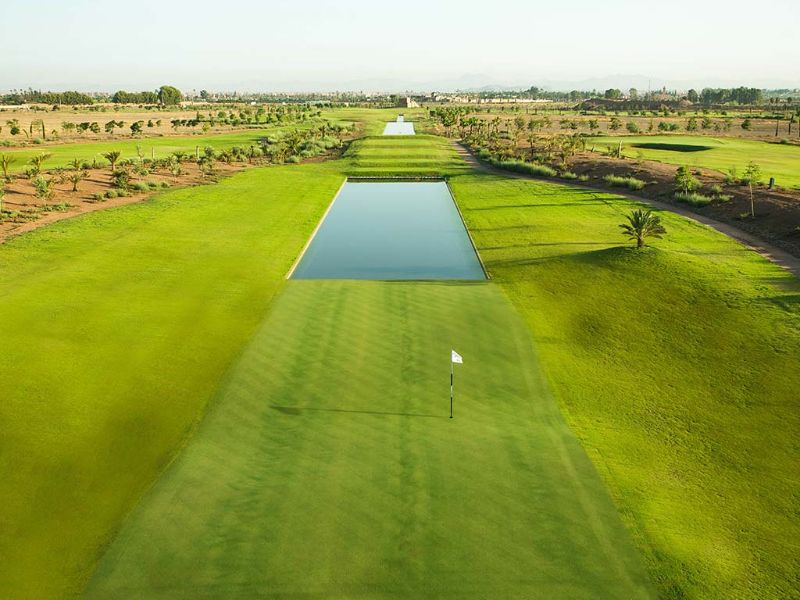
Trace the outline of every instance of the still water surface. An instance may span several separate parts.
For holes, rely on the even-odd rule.
[[[292,279],[364,279],[387,280],[427,280],[446,279],[483,280],[485,275],[445,182],[396,182],[376,183],[346,182],[292,275]]]

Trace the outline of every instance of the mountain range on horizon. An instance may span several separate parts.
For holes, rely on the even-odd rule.
[[[165,83],[175,85],[185,91],[205,89],[215,92],[262,92],[271,93],[314,92],[419,93],[442,92],[509,92],[526,90],[533,86],[549,91],[594,90],[602,91],[611,88],[616,88],[626,91],[632,87],[642,91],[663,89],[676,90],[701,89],[705,87],[717,87],[726,88],[743,86],[767,89],[800,89],[800,81],[770,79],[741,81],[724,78],[710,78],[706,80],[674,80],[638,74],[621,74],[579,79],[556,79],[531,77],[524,81],[521,77],[500,78],[482,73],[474,73],[452,78],[439,77],[411,80],[396,76],[359,78],[345,81],[326,81],[309,79],[279,80],[260,76],[228,81],[203,81],[196,77],[184,80],[185,76],[176,77],[174,81],[148,82],[115,81],[111,82],[87,81],[38,82],[4,89],[30,88],[54,91],[73,89],[85,92],[113,92],[119,89],[128,91],[154,89]]]

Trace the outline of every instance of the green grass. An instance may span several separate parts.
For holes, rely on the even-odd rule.
[[[765,178],[775,177],[777,186],[789,188],[800,188],[800,146],[731,138],[717,138],[702,136],[678,135],[658,135],[654,136],[633,136],[592,138],[591,144],[599,148],[614,146],[623,141],[623,154],[628,157],[636,157],[668,163],[716,170],[726,174],[731,167],[736,167],[740,175],[751,160],[757,163],[762,167]],[[637,144],[659,145],[663,148],[643,147],[636,147]],[[687,151],[698,147],[698,151]],[[664,149],[670,147],[675,150]]]
[[[669,235],[644,252],[619,247],[623,242],[618,225],[635,204],[622,198],[545,183],[485,177],[455,177],[450,182],[488,271],[507,293],[532,328],[549,382],[566,415],[610,488],[664,598],[787,598],[796,595],[796,575],[800,570],[796,542],[800,537],[798,514],[797,433],[800,423],[800,369],[800,285],[797,280],[733,241],[705,227],[669,213],[660,213]]]
[[[217,388],[221,378],[263,318],[288,269],[343,179],[338,173],[317,166],[252,170],[212,186],[169,192],[145,202],[60,222],[0,245],[0,333],[7,376],[0,378],[0,504],[3,508],[0,518],[0,588],[6,598],[68,598],[80,590],[91,572],[102,546],[111,539],[122,519],[173,456]]]
[[[796,475],[800,338],[799,282],[736,243],[679,216],[662,214],[669,236],[644,253],[622,248],[619,224],[634,204],[613,195],[471,173],[444,139],[417,135],[412,138],[369,138],[354,144],[341,162],[248,170],[215,186],[167,192],[140,204],[94,213],[48,226],[0,246],[0,332],[9,376],[0,380],[0,557],[0,589],[12,598],[74,598],[94,571],[89,595],[105,598],[308,596],[373,597],[628,597],[647,594],[632,541],[664,598],[785,598],[796,592],[799,484]],[[350,174],[447,175],[494,283],[468,285],[355,282],[283,282],[284,275],[344,177]],[[447,420],[447,353],[452,345],[466,357],[457,374],[456,420]],[[177,460],[165,471],[212,400],[211,408]],[[564,413],[595,466],[588,462],[556,407]],[[595,467],[617,505],[611,505]]]
[[[406,120],[414,122],[418,134],[421,127],[428,121],[427,110],[422,108],[395,108],[381,109],[348,107],[325,110],[323,116],[328,118],[359,123],[363,134],[367,136],[382,136],[386,122],[395,121],[398,115],[404,115]]]
[[[11,167],[10,172],[20,172],[28,165],[31,158],[42,153],[51,153],[52,157],[44,163],[44,169],[68,166],[71,160],[78,159],[91,162],[97,160],[100,165],[109,164],[101,155],[113,150],[121,151],[123,159],[137,158],[137,146],[140,146],[145,158],[162,158],[178,151],[194,154],[198,146],[201,153],[207,145],[219,150],[239,145],[243,146],[258,145],[259,139],[282,132],[307,128],[322,121],[316,120],[302,123],[268,127],[233,133],[186,136],[153,137],[138,139],[122,138],[115,140],[71,143],[33,147],[19,150],[10,150],[0,149],[0,154],[12,155],[16,161]]]
[[[379,136],[364,138],[353,142],[344,156],[350,164],[345,168],[348,175],[361,176],[393,176],[414,175],[427,176],[450,175],[467,172],[471,169],[458,155],[455,149],[449,141],[440,137],[425,135],[413,136]]]
[[[380,598],[651,598],[643,567],[596,472],[566,426],[541,377],[527,330],[503,294],[493,284],[318,282],[289,282],[218,396],[190,445],[137,509],[103,559],[89,587],[86,598],[253,598],[257,597]],[[466,361],[456,369],[456,419],[448,419],[449,351],[455,345]]]

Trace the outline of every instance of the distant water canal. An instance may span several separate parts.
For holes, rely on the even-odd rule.
[[[405,122],[403,115],[397,117],[396,122],[392,122],[386,123],[384,130],[383,135],[415,135],[415,131],[413,122]]]
[[[442,182],[388,182],[374,183],[346,182],[291,276],[295,279],[449,280],[484,280],[485,275],[446,183]]]

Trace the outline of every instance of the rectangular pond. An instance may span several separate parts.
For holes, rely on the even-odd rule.
[[[396,122],[392,122],[386,123],[384,130],[383,135],[415,135],[415,131],[413,122],[405,122],[404,117],[401,115],[397,117]]]
[[[486,277],[446,182],[350,182],[345,183],[291,275],[293,279],[451,280],[482,280]]]

